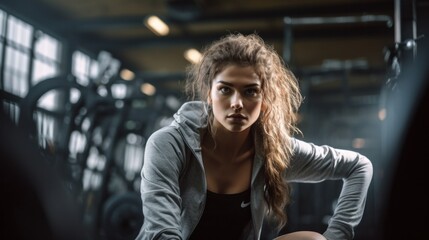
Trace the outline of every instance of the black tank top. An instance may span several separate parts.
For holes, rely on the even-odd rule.
[[[218,194],[213,192],[207,191],[207,198],[205,208],[202,216],[195,230],[191,235],[190,240],[209,240],[213,239],[220,240],[234,240],[239,239],[245,226],[251,221],[250,196],[250,188],[242,193],[232,194]]]

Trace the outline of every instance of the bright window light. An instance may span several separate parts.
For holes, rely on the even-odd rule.
[[[124,99],[126,97],[127,93],[127,86],[124,84],[120,84],[121,83],[117,84],[113,84],[111,87],[111,91],[114,98],[119,99]]]
[[[167,24],[162,21],[159,17],[155,16],[149,16],[145,21],[145,25],[153,32],[157,35],[160,36],[164,36],[168,34],[169,32],[169,28]]]

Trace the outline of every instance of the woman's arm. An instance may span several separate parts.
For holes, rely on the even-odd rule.
[[[181,216],[181,201],[179,185],[179,177],[183,167],[185,159],[184,144],[175,128],[169,127],[160,130],[151,135],[146,144],[144,158],[144,162],[141,174],[141,194],[144,218],[144,222],[140,232],[136,239],[182,239],[180,214]]]
[[[286,179],[291,182],[319,182],[325,180],[330,180],[343,179],[343,184],[336,208],[330,221],[327,229],[323,235],[328,239],[353,239],[354,235],[354,229],[360,222],[363,215],[368,189],[372,178],[373,170],[371,162],[364,156],[356,152],[347,150],[337,149],[327,146],[319,146],[292,138],[292,143],[294,146],[294,155],[289,169],[286,173]]]

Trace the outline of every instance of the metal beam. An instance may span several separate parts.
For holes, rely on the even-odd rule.
[[[221,31],[221,32],[206,34],[185,34],[163,37],[143,37],[120,39],[114,40],[103,38],[99,38],[92,35],[87,37],[84,35],[80,36],[79,42],[88,47],[93,48],[113,50],[118,49],[149,48],[159,47],[161,48],[171,46],[192,46],[206,44],[221,37],[227,33],[227,31]],[[354,25],[344,25],[331,28],[321,28],[308,30],[304,29],[294,29],[294,40],[317,38],[339,38],[343,37],[348,38],[370,36],[368,37],[381,36],[391,36],[393,33],[393,28],[388,28],[385,24],[375,23],[377,24]],[[282,29],[269,29],[271,30],[257,32],[264,40],[269,41],[281,40],[285,37]],[[244,30],[246,31],[239,31],[244,34],[249,34],[255,32],[255,31]]]
[[[188,24],[209,23],[230,22],[260,20],[280,19],[286,16],[294,18],[299,17],[330,16],[334,16],[339,14],[347,15],[382,14],[393,12],[393,5],[390,1],[376,2],[369,2],[364,4],[357,2],[338,4],[334,6],[330,5],[315,5],[310,12],[308,7],[294,7],[260,10],[233,12],[223,12],[200,14],[196,15],[192,18],[181,19],[170,15],[159,15],[159,17],[169,24]],[[50,24],[56,28],[65,28],[71,31],[80,32],[99,30],[109,28],[118,28],[144,26],[143,22],[150,14],[143,15],[97,18],[83,20],[55,21]]]

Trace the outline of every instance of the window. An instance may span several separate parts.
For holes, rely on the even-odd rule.
[[[92,78],[94,78],[98,73],[98,62],[92,59],[87,55],[80,51],[75,51],[72,58],[72,74],[77,78],[77,82],[83,86],[87,86]]]
[[[33,72],[32,70],[32,85],[34,85],[41,80],[58,75],[59,73],[60,55],[61,45],[59,41],[41,31],[37,31],[35,35],[36,35],[36,39],[34,47]]]
[[[0,66],[2,66],[3,58],[3,52],[5,37],[5,32],[4,34],[5,26],[5,16],[6,16],[4,12],[0,9]],[[1,86],[4,84],[0,83],[0,87]]]
[[[28,24],[10,15],[7,19],[7,31],[5,39],[6,39],[3,83],[3,89],[8,92],[18,96],[23,97],[27,94],[29,87],[28,77],[29,71],[30,56],[33,28]]]
[[[45,79],[58,75],[60,71],[60,55],[61,45],[59,41],[48,35],[39,30],[35,34],[34,53],[31,83],[32,86]],[[57,109],[60,105],[58,99],[60,98],[61,92],[57,91],[50,91],[43,96],[40,100],[38,104],[39,107],[49,110],[53,110]]]
[[[42,80],[59,74],[60,68],[60,58],[61,46],[60,42],[51,36],[39,30],[34,29],[31,25],[9,14],[4,11],[0,10],[0,70],[1,75],[0,80],[0,86],[2,90],[8,98],[2,99],[2,104],[5,111],[16,124],[18,122],[20,110],[19,103],[19,98],[24,98],[27,94],[30,88]],[[58,121],[49,111],[38,111],[34,115],[34,121],[37,127],[37,132],[39,144],[44,148],[53,143]],[[37,105],[40,108],[51,110],[58,105],[57,100],[59,94],[55,91],[51,91],[42,96]]]

